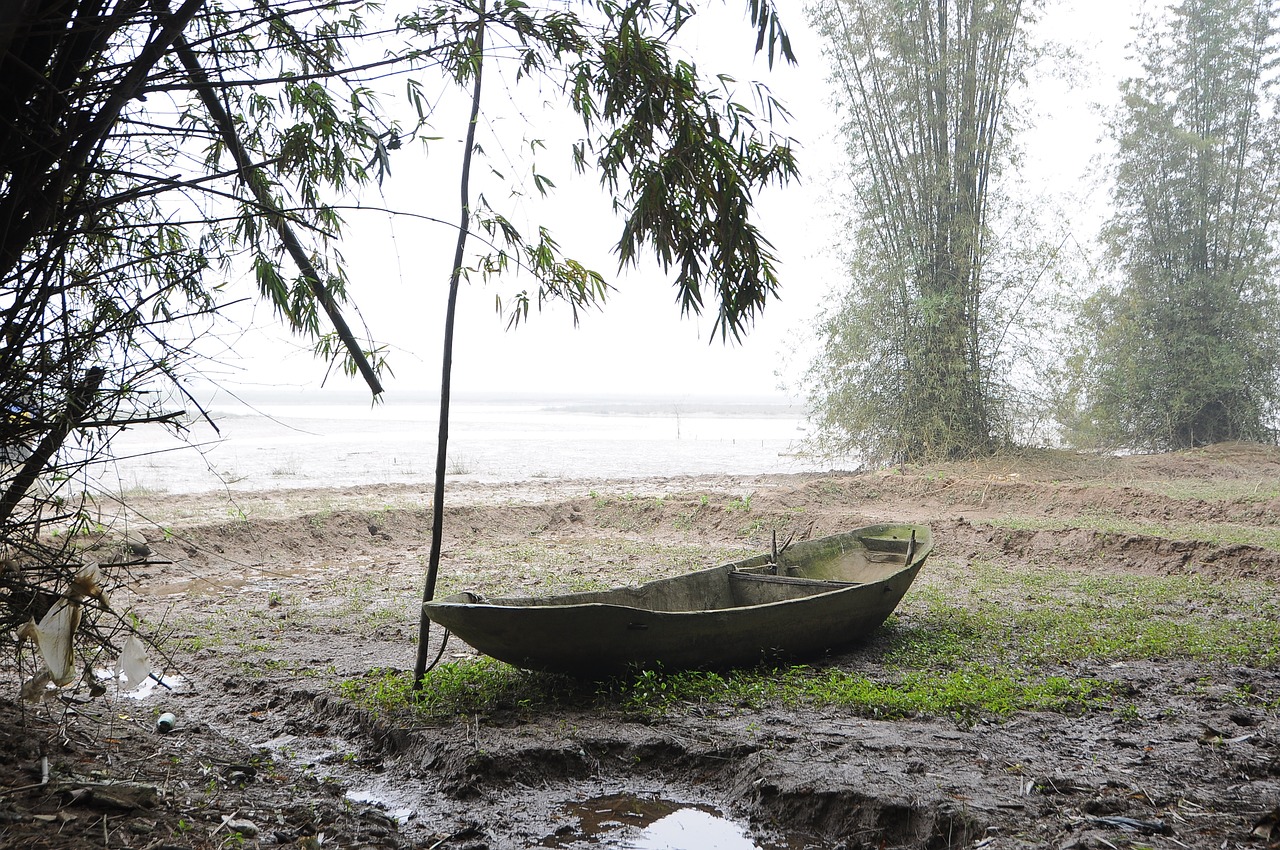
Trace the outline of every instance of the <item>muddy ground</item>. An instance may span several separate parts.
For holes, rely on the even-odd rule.
[[[368,714],[337,696],[340,681],[413,665],[420,589],[429,547],[429,494],[409,487],[188,496],[134,495],[128,517],[104,505],[104,525],[145,538],[153,564],[135,567],[114,596],[166,639],[168,683],[142,696],[73,694],[33,707],[16,703],[17,675],[8,669],[0,713],[0,848],[293,846],[469,848],[580,847],[940,848],[1267,847],[1265,816],[1280,804],[1280,670],[1207,662],[1161,661],[1066,666],[1061,674],[1120,682],[1127,710],[1092,710],[1077,716],[1028,711],[1003,718],[920,717],[889,721],[828,708],[700,706],[659,718],[570,706],[551,716],[508,711],[427,723]],[[1114,458],[1045,454],[948,467],[821,475],[477,485],[451,482],[439,594],[464,588],[517,593],[629,583],[767,549],[771,533],[815,536],[889,518],[929,523],[937,546],[916,587],[948,588],[976,561],[1011,570],[1063,568],[1091,573],[1200,574],[1225,584],[1247,579],[1272,592],[1280,576],[1280,550],[1232,541],[1222,530],[1270,528],[1280,517],[1280,451],[1231,444],[1174,455]],[[640,828],[673,810],[700,814],[680,840],[665,843]],[[876,672],[874,641],[820,663]],[[445,661],[468,657],[470,649],[455,641],[444,650]],[[170,734],[154,728],[162,710],[178,719]],[[898,613],[911,617],[911,592]]]

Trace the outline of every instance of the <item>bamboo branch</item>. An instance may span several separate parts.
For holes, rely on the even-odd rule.
[[[27,248],[50,222],[67,192],[81,173],[82,168],[116,122],[125,105],[138,94],[155,65],[191,19],[204,6],[204,0],[188,0],[155,31],[150,42],[143,46],[109,97],[82,132],[54,140],[47,150],[41,151],[42,159],[29,167],[35,177],[28,179],[25,188],[11,193],[12,199],[0,211],[8,229],[0,243],[0,278],[8,278]]]
[[[72,429],[80,425],[104,376],[104,369],[98,365],[89,369],[84,377],[68,394],[65,414],[52,426],[27,459],[0,501],[0,525],[8,520],[14,509],[35,481],[50,459],[59,449]]]
[[[317,300],[321,304],[351,357],[375,396],[383,392],[383,388],[374,370],[351,331],[338,306],[277,203],[271,196],[262,177],[239,138],[231,117],[223,107],[209,78],[193,50],[183,37],[179,35],[174,44],[180,60],[190,76],[207,111],[219,130],[248,187],[262,207],[269,211],[269,220]]]

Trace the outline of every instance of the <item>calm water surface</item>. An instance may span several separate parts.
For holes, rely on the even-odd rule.
[[[496,398],[455,401],[450,415],[449,475],[456,480],[500,482],[532,479],[617,478],[702,474],[749,474],[811,471],[816,467],[799,453],[805,419],[801,407],[768,400],[524,399]],[[183,441],[154,426],[129,430],[115,440],[118,461],[103,476],[103,486],[124,491],[140,488],[178,493],[227,488],[254,489],[431,482],[435,463],[438,405],[432,400],[391,401],[371,408],[367,400],[341,404],[264,399],[250,409],[241,404],[213,404],[208,408],[219,430],[198,419],[190,427]]]

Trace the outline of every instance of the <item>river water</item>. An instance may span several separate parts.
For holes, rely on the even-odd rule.
[[[486,483],[534,479],[629,478],[674,475],[809,472],[816,468],[802,453],[804,409],[780,399],[679,399],[492,396],[463,398],[452,404],[447,468],[450,479]],[[418,484],[433,480],[439,407],[434,399],[410,396],[371,406],[366,399],[307,398],[293,395],[253,397],[248,404],[228,399],[205,405],[213,424],[197,418],[179,438],[154,425],[131,428],[114,439],[116,460],[101,471],[101,487],[115,491],[146,490],[178,493],[230,488],[247,490],[391,483]]]

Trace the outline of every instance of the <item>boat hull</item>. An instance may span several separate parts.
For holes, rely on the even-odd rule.
[[[483,653],[522,668],[585,675],[608,675],[632,668],[711,669],[823,654],[859,641],[880,626],[899,604],[931,550],[930,530],[924,526],[878,525],[791,545],[781,553],[776,566],[768,554],[634,587],[540,598],[485,599],[468,592],[424,604],[424,614]]]

